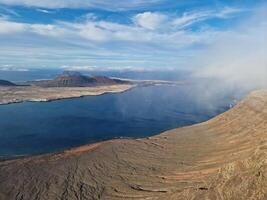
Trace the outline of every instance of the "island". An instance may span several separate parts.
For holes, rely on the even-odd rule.
[[[111,140],[70,149],[56,153],[22,158],[0,162],[0,199],[13,200],[17,199],[24,200],[48,200],[63,199],[70,200],[93,199],[123,200],[132,199],[140,200],[147,199],[173,199],[177,200],[192,199],[196,200],[203,199],[219,200],[224,199],[236,199],[240,200],[255,199],[267,199],[267,162],[267,141],[266,137],[267,129],[267,91],[262,90],[253,92],[231,109],[220,115],[208,121],[191,126],[170,130],[156,136],[137,139],[121,139]]]
[[[0,104],[6,104],[22,102],[27,101],[49,101],[68,98],[83,97],[81,96],[99,95],[107,93],[116,93],[123,92],[135,86],[132,82],[116,79],[100,76],[88,76],[82,75],[76,72],[65,72],[52,80],[33,81],[29,81],[18,84],[13,83],[5,80],[0,81]]]
[[[159,80],[136,80],[113,78],[102,76],[88,76],[75,72],[65,72],[52,80],[30,81],[25,82],[16,84],[9,81],[4,80],[0,80],[0,104],[7,104],[23,102],[27,101],[36,102],[43,102],[62,99],[70,98],[74,98],[86,96],[91,96],[100,95],[108,93],[121,93],[138,86],[147,86],[161,84],[176,85],[182,84],[182,82],[178,82]]]

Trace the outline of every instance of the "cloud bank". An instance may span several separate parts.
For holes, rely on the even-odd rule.
[[[267,15],[266,7],[256,9],[252,18],[243,22],[234,29],[221,33],[215,42],[208,46],[208,48],[200,52],[199,53],[194,63],[196,66],[195,77],[214,78],[217,80],[214,86],[218,87],[218,86],[226,88],[238,88],[248,90],[263,88],[267,88],[267,21],[266,23]]]
[[[37,24],[21,23],[10,20],[8,18],[0,17],[0,34],[12,34],[20,32],[31,33],[48,36],[56,36],[59,40],[63,37],[73,37],[74,40],[81,39],[86,39],[97,42],[118,41],[150,42],[164,44],[174,44],[176,45],[191,44],[199,40],[203,41],[209,37],[212,32],[211,30],[198,32],[194,33],[193,31],[184,30],[185,27],[208,19],[219,18],[225,18],[230,17],[235,13],[236,14],[244,11],[240,9],[231,9],[231,12],[227,12],[230,8],[225,7],[217,12],[211,10],[188,13],[184,13],[183,15],[171,15],[155,12],[145,12],[136,14],[132,18],[132,23],[128,24],[119,23],[102,20],[96,20],[90,13],[85,16],[92,16],[90,17],[86,17],[84,21],[80,22],[75,22],[57,21],[51,24]],[[208,37],[204,37],[204,32]]]
[[[202,11],[185,14],[190,18],[184,19],[184,15],[170,13],[156,12],[141,12],[129,16],[129,23],[121,23],[97,18],[91,13],[87,13],[82,19],[75,21],[55,21],[52,23],[41,23],[17,22],[7,17],[0,17],[0,36],[1,40],[0,55],[0,65],[11,64],[21,66],[19,65],[44,66],[80,65],[121,66],[158,67],[165,67],[184,66],[185,61],[190,53],[183,49],[188,49],[195,45],[204,45],[212,43],[220,32],[212,28],[207,28],[196,31],[192,31],[186,28],[203,20],[203,18],[196,20],[197,16],[201,16],[205,13],[205,20],[209,19],[218,18],[218,13],[222,13],[220,17],[233,17],[233,12],[225,12],[230,8],[224,7],[217,12],[211,11]],[[187,21],[178,25],[177,21]],[[236,14],[243,11],[235,11]],[[185,29],[185,23],[187,24]]]

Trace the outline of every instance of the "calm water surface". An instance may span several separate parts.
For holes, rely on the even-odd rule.
[[[193,90],[188,86],[168,86],[153,86],[137,88],[120,94],[111,94],[73,99],[62,100],[44,103],[33,103],[29,102],[0,106],[0,157],[6,157],[20,155],[29,155],[56,151],[71,147],[108,139],[120,137],[144,137],[154,135],[166,130],[196,123],[204,121],[226,110],[233,99],[229,98],[223,100],[214,107],[199,101],[193,94]]]

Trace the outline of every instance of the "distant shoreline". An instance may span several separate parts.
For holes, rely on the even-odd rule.
[[[132,81],[132,84],[123,84],[111,85],[88,87],[50,87],[28,86],[18,86],[0,87],[0,105],[6,105],[18,103],[29,102],[49,102],[61,100],[66,99],[80,98],[88,96],[98,96],[106,94],[118,93],[122,93],[130,90],[137,87],[141,87],[161,85],[180,85],[184,82],[177,82],[154,80],[149,80],[141,81]]]
[[[137,86],[135,85],[112,85],[110,86],[84,87],[62,88],[45,88],[32,86],[22,87],[24,86],[14,87],[0,87],[0,105],[6,105],[18,103],[29,102],[48,102],[66,99],[79,98],[87,96],[97,96],[112,93],[120,93],[125,92]]]

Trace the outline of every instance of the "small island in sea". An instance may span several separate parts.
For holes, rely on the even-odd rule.
[[[111,78],[103,76],[89,76],[83,75],[77,72],[64,72],[52,80],[28,81],[16,84],[6,80],[0,80],[0,104],[4,104],[17,103],[27,101],[49,101],[70,98],[99,95],[107,93],[118,93],[126,91],[134,87],[139,86],[144,86],[158,84],[181,84],[181,82],[168,81],[156,80],[132,80],[115,78]]]
[[[94,76],[91,77],[75,73],[66,73],[66,72],[52,80],[38,81],[33,81],[25,82],[20,84],[16,84],[8,81],[0,80],[0,104],[5,104],[16,103],[26,101],[48,101],[61,99],[78,97],[94,95],[100,95],[106,93],[111,93],[122,92],[127,90],[134,86],[133,84],[128,81],[126,81],[104,77],[100,77]]]

